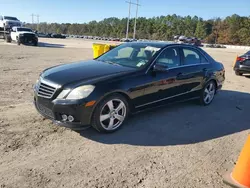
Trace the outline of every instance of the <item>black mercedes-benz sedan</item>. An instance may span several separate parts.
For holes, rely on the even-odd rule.
[[[238,57],[237,58],[234,66],[234,70],[236,75],[241,76],[244,74],[250,74],[250,51],[249,51],[244,54]]]
[[[198,99],[202,105],[209,105],[213,100],[217,90],[221,88],[225,78],[225,73],[223,65],[215,60],[200,48],[189,45],[147,42],[133,42],[120,45],[97,58],[93,60],[74,63],[49,68],[42,72],[34,87],[34,102],[37,109],[43,116],[52,120],[58,124],[76,130],[92,125],[97,130],[101,132],[113,132],[120,128],[124,123],[130,113],[134,113],[145,109],[179,101]]]

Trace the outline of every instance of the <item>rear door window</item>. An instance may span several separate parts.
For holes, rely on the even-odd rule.
[[[193,65],[200,64],[201,62],[200,54],[195,50],[190,48],[185,48],[181,49],[183,50],[183,64],[186,65]]]

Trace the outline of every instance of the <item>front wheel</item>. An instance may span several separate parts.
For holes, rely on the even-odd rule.
[[[200,103],[205,106],[211,104],[214,98],[216,91],[216,86],[214,81],[211,81],[207,83],[203,89],[201,93],[200,99]]]
[[[118,94],[114,94],[114,95],[109,96],[101,101],[97,106],[94,112],[94,114],[92,120],[92,126],[97,130],[100,132],[110,133],[115,131],[119,129],[124,123],[128,116],[129,110],[129,106],[127,101],[123,96]]]

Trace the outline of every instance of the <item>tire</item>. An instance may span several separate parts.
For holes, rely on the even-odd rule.
[[[11,43],[12,40],[10,35],[6,35],[6,41],[7,43]]]
[[[129,113],[129,105],[127,100],[122,95],[118,94],[113,94],[105,98],[96,106],[92,119],[92,124],[91,122],[92,127],[96,129],[97,131],[105,133],[111,133],[116,131],[121,128],[122,124],[123,125],[127,118]],[[101,120],[101,114],[102,115],[102,119],[104,120]],[[120,107],[119,108],[119,109],[116,108]]]
[[[238,76],[242,76],[244,74],[237,71],[235,71],[235,74]]]
[[[38,42],[35,41],[33,44],[34,46],[38,46]]]
[[[210,105],[212,102],[216,93],[216,85],[214,81],[211,81],[207,83],[202,90],[200,97],[200,104],[204,106]]]
[[[18,39],[17,44],[18,45],[22,44],[21,43]]]

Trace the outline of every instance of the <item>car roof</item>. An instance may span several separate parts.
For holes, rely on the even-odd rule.
[[[164,48],[168,46],[177,46],[188,47],[192,47],[197,48],[197,47],[193,45],[180,43],[172,42],[162,42],[158,41],[160,42],[155,41],[157,42],[153,41],[145,41],[141,42],[142,41],[138,42],[130,42],[130,44],[133,43],[131,44],[145,45],[152,46],[160,48]]]

